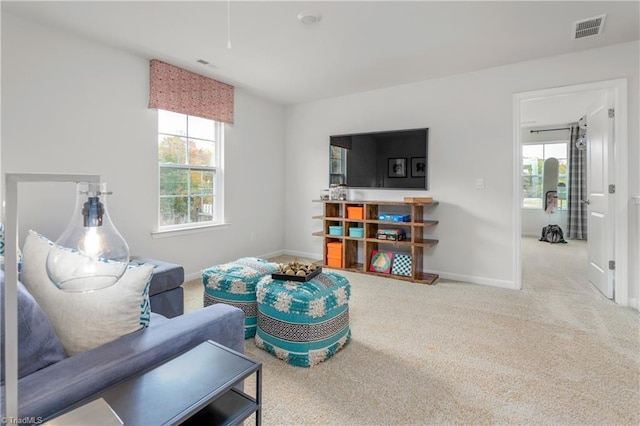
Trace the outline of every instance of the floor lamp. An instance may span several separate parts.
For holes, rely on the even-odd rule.
[[[5,267],[4,304],[5,349],[4,358],[5,386],[5,404],[3,408],[3,419],[12,424],[19,421],[18,414],[18,320],[17,287],[18,278],[17,265],[18,235],[18,184],[22,182],[62,182],[100,184],[100,176],[87,174],[47,174],[25,173],[5,173],[4,177],[5,199]],[[101,209],[102,205],[97,197],[90,197],[83,210],[85,227],[102,226],[102,215],[99,219],[99,225],[94,223],[87,226],[87,222],[98,222],[93,215],[94,207]],[[112,225],[105,211],[105,222],[109,224],[120,239],[126,250],[126,254],[120,254],[128,263],[128,245]],[[88,291],[82,288],[66,289],[59,285],[62,290],[73,291]],[[121,273],[110,285],[114,284],[124,271],[127,264],[123,264]],[[72,225],[71,223],[63,235],[64,236]],[[120,259],[120,264],[125,260]]]

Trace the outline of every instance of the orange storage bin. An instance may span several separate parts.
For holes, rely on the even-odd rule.
[[[342,255],[342,243],[340,242],[334,242],[332,243],[328,243],[327,246],[327,257],[339,258],[341,261]]]
[[[340,251],[333,251],[329,250],[327,253],[327,257],[329,257],[341,259],[342,257],[342,252]]]
[[[335,257],[342,258],[342,250],[336,250],[330,249],[328,250],[327,251],[327,257]]]
[[[342,258],[340,257],[328,257],[327,260],[327,265],[328,267],[332,267],[341,268],[342,266]]]
[[[350,219],[363,219],[363,207],[347,207],[347,218]]]

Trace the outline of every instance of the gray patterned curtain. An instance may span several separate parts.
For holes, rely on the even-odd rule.
[[[567,237],[572,239],[587,240],[587,207],[580,201],[587,199],[586,188],[586,150],[578,148],[576,144],[580,136],[579,128],[577,125],[571,127],[571,134],[569,146],[569,167],[568,210],[568,230]]]

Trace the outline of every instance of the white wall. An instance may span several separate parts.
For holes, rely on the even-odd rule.
[[[258,255],[281,252],[284,244],[282,210],[284,198],[284,108],[237,88],[235,96],[235,125],[226,127],[226,177],[225,182],[227,227],[193,234],[154,239],[151,234],[157,223],[157,112],[147,108],[149,59],[2,13],[2,171],[7,172],[75,172],[98,173],[114,192],[108,203],[112,219],[129,244],[133,255],[142,255],[182,264],[188,274],[197,274],[202,268],[243,255]],[[20,232],[23,239],[27,229],[32,228],[55,240],[71,217],[74,201],[73,184],[29,184],[20,191]]]
[[[297,208],[285,211],[287,230],[285,244],[288,249],[321,257],[323,240],[310,234],[320,229],[320,222],[310,218],[320,213],[320,205],[310,202],[328,182],[328,136],[336,134],[429,126],[430,191],[426,192],[366,191],[362,194],[369,199],[400,199],[406,195],[430,195],[441,202],[432,216],[441,221],[432,234],[441,241],[433,251],[425,255],[426,268],[447,277],[478,283],[513,288],[515,275],[512,259],[514,235],[513,212],[513,93],[626,77],[629,79],[629,194],[637,194],[640,186],[637,164],[640,157],[638,146],[638,84],[639,42],[633,42],[464,74],[293,106],[287,109],[286,157],[289,165],[287,172],[286,203]],[[629,274],[631,284],[640,280],[635,265],[637,260],[632,257]],[[474,187],[476,177],[484,177],[486,189],[477,191]],[[634,253],[638,238],[637,232],[629,237]],[[639,291],[632,284],[629,293]]]
[[[636,287],[634,292],[633,284],[630,285],[629,292],[630,305],[640,310],[640,238],[638,238],[634,247],[632,246],[629,254],[630,262],[632,266],[635,262],[636,276]],[[632,195],[633,201],[632,212],[635,212],[630,216],[636,218],[635,225],[630,227],[630,235],[640,235],[640,195]],[[633,279],[630,283],[634,283]]]
[[[406,195],[430,195],[440,201],[432,217],[441,221],[430,235],[441,243],[425,255],[425,267],[446,277],[511,288],[515,279],[512,261],[514,228],[512,219],[513,201],[513,93],[626,77],[629,84],[629,195],[640,194],[638,131],[638,42],[630,43],[352,95],[283,108],[238,88],[236,92],[236,125],[227,129],[227,212],[231,226],[224,229],[155,240],[150,235],[156,224],[157,167],[156,162],[156,112],[147,108],[148,58],[141,57],[2,13],[2,172],[99,172],[115,193],[108,203],[113,219],[135,253],[184,264],[187,273],[195,274],[204,267],[243,255],[259,255],[283,251],[321,258],[322,240],[310,234],[322,226],[310,217],[319,213],[320,204],[311,202],[328,183],[328,137],[333,134],[422,127],[430,127],[430,191],[360,191],[359,196],[369,199],[399,199]],[[31,227],[55,239],[69,219],[73,203],[72,189],[59,185],[36,185],[21,191],[21,233]],[[629,298],[639,301],[638,226],[630,224],[630,238]],[[485,177],[486,190],[473,189],[476,177]],[[629,201],[630,220],[636,217]]]

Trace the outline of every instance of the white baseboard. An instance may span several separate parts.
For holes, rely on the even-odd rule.
[[[524,232],[520,235],[523,237],[531,237],[540,238],[540,233],[536,233]]]
[[[184,280],[185,282],[197,279],[201,279],[202,277],[202,271],[197,271],[199,272],[195,272],[187,274],[186,273]]]
[[[283,250],[282,255],[286,255],[304,258],[311,259],[322,259],[322,254],[305,252],[292,250]]]
[[[256,257],[264,259],[267,259],[277,257],[286,254],[285,250],[277,250],[277,251],[266,253],[256,256]]]
[[[488,286],[501,288],[506,289],[516,290],[513,281],[499,280],[489,278],[470,276],[466,275],[447,272],[440,272],[428,271],[429,273],[433,273],[438,274],[440,278],[468,283]]]
[[[488,286],[507,289],[515,289],[513,281],[499,280],[489,278],[472,276],[448,272],[430,271],[426,271],[430,273],[438,274],[440,278],[468,283]],[[322,254],[286,249],[255,256],[266,259],[285,255],[309,259],[322,259]],[[200,279],[202,275],[202,271],[195,272],[185,275],[185,281]],[[630,300],[630,306],[637,307],[637,300]]]
[[[478,277],[459,274],[446,272],[430,271],[425,271],[427,272],[437,274],[442,278],[457,281],[507,289],[515,289],[513,281],[498,280],[490,278]],[[290,250],[284,250],[282,254],[312,259],[322,259],[322,254],[313,253]]]

